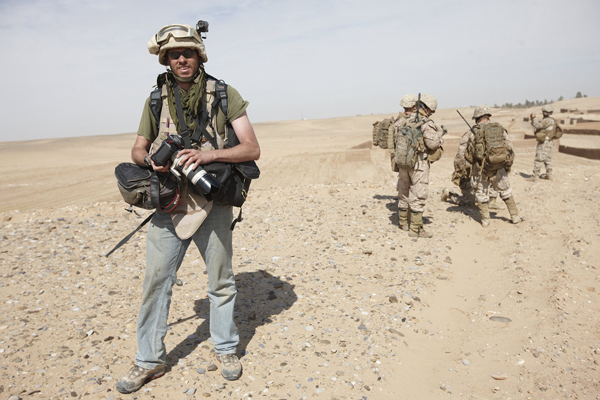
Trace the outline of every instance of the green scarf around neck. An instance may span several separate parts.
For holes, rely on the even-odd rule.
[[[206,89],[206,83],[204,70],[201,67],[198,74],[194,80],[191,88],[187,91],[183,90],[180,86],[181,103],[185,117],[185,121],[189,129],[190,135],[194,132],[195,126],[194,119],[199,119],[199,112],[202,108],[202,99]],[[173,90],[175,82],[175,77],[171,72],[167,73],[168,96],[169,110],[173,121],[176,125],[179,132],[180,129],[179,120],[178,118]]]

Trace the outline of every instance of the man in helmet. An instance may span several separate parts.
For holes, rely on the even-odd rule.
[[[431,94],[422,94],[418,106],[418,114],[414,111],[402,125],[395,125],[394,136],[397,137],[403,125],[416,126],[419,122],[417,119],[426,121],[420,126],[424,147],[418,155],[417,160],[413,168],[400,167],[397,187],[399,200],[398,201],[399,226],[402,230],[409,231],[409,237],[417,237],[429,238],[433,236],[432,232],[424,230],[422,217],[428,194],[429,173],[430,165],[430,156],[434,154],[441,154],[442,137],[444,133],[429,117],[437,110],[437,100]],[[410,211],[410,223],[409,220],[409,209]]]
[[[530,114],[531,123],[534,128],[537,142],[536,152],[532,177],[533,181],[539,178],[551,180],[553,171],[552,162],[552,158],[554,147],[553,139],[562,136],[562,130],[556,120],[552,117],[553,109],[553,105],[546,105],[542,107],[543,118],[540,122],[536,117],[535,113]],[[540,176],[541,166],[545,166],[545,173]]]
[[[452,177],[452,182],[459,187],[461,195],[451,190],[444,188],[441,196],[441,200],[450,202],[460,206],[474,206],[476,202],[475,197],[475,192],[472,174],[472,166],[465,158],[465,154],[469,142],[471,139],[472,133],[469,129],[461,138],[459,142],[457,153],[454,160],[454,171]],[[495,190],[493,185],[490,185],[488,193],[489,199],[489,209],[497,210],[502,208],[497,203],[498,192]]]
[[[210,332],[216,355],[221,364],[222,375],[229,380],[239,379],[242,368],[235,349],[240,339],[234,321],[234,307],[237,294],[232,266],[232,206],[216,206],[189,188],[185,176],[182,183],[182,208],[178,206],[171,214],[157,209],[148,228],[146,248],[146,270],[137,328],[138,349],[134,366],[116,385],[118,392],[130,393],[138,390],[148,381],[161,376],[166,372],[166,349],[164,341],[167,330],[167,321],[173,286],[176,280],[176,275],[190,242],[194,241],[205,261],[209,283],[207,292],[210,304]],[[180,135],[191,144],[179,152],[183,157],[181,163],[186,168],[217,162],[235,163],[259,159],[260,150],[253,128],[246,113],[248,104],[232,86],[226,87],[227,103],[226,112],[215,104],[215,80],[204,72],[204,67],[207,57],[202,38],[197,30],[188,25],[173,24],[163,27],[148,43],[149,53],[157,55],[159,63],[167,67],[167,72],[160,75],[158,81],[163,106],[157,110],[151,98],[146,101],[136,139],[131,152],[133,161],[140,166],[146,166],[160,172],[168,172],[170,163],[163,167],[157,166],[149,155],[168,135]],[[226,132],[232,128],[239,144],[228,147]]]
[[[388,135],[388,150],[390,154],[392,170],[396,172],[400,171],[394,160],[395,142],[396,136],[395,134],[396,130],[396,126],[400,127],[405,125],[407,120],[414,111],[415,106],[417,101],[417,96],[410,94],[405,94],[401,99],[400,105],[404,108],[404,111],[399,113],[398,118],[390,130],[391,134]]]
[[[491,164],[488,159],[480,163],[472,153],[477,146],[476,137],[471,130],[467,131],[463,137],[468,137],[467,149],[463,152],[466,163],[470,158],[473,178],[472,182],[475,192],[475,196],[481,217],[481,223],[484,228],[490,225],[490,197],[489,193],[491,188],[498,192],[500,196],[504,201],[512,218],[512,222],[516,224],[524,220],[519,211],[513,196],[506,168],[512,165],[512,159],[514,155],[513,149],[506,130],[499,124],[489,121],[492,115],[490,107],[486,105],[480,105],[475,108],[473,118],[477,124],[472,128],[475,132],[496,132],[497,138],[494,142],[500,142],[499,148],[503,147],[510,161],[504,160],[499,164]],[[494,138],[490,134],[484,143],[488,143],[489,138]],[[489,155],[490,149],[485,148],[485,154]]]

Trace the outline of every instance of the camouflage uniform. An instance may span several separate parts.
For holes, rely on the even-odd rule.
[[[534,164],[533,175],[534,177],[538,177],[540,173],[542,165],[544,165],[546,172],[545,177],[549,179],[552,175],[553,170],[552,161],[552,157],[554,149],[554,133],[556,129],[555,125],[557,125],[555,120],[549,116],[545,116],[540,122],[536,117],[532,118],[531,123],[535,130],[536,139],[538,140]]]
[[[460,192],[462,196],[455,192],[444,188],[442,195],[442,201],[446,201],[449,200],[454,203],[461,206],[468,206],[473,205],[475,201],[472,181],[471,166],[466,160],[464,156],[470,137],[470,131],[462,136],[458,146],[458,150],[454,160],[454,171],[452,177],[453,183],[459,186]]]
[[[400,168],[397,186],[399,200],[398,205],[399,209],[409,209],[415,212],[423,212],[428,195],[429,174],[430,162],[428,161],[426,153],[420,153],[414,168],[410,169]],[[425,146],[431,150],[436,150],[443,144],[442,131],[434,122],[430,120],[422,125],[421,129]],[[399,130],[402,125],[395,125],[394,136],[397,136]],[[415,119],[415,114],[411,114],[410,120]]]
[[[512,191],[507,173],[504,168],[493,172],[490,172],[483,169],[475,162],[472,167],[472,181],[475,192],[475,197],[478,203],[488,203],[490,198],[490,190],[497,191],[502,199],[505,200],[512,196]],[[505,144],[512,152],[512,144],[505,129],[503,136]],[[476,140],[473,134],[470,130],[464,135],[468,135],[470,140]]]

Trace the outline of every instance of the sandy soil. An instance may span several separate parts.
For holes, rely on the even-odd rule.
[[[395,175],[390,169],[386,150],[364,147],[371,139],[371,123],[384,117],[372,115],[313,121],[286,121],[254,125],[262,147],[261,178],[253,183],[242,221],[234,230],[234,264],[239,293],[235,318],[242,337],[239,351],[245,371],[240,381],[223,381],[209,340],[205,266],[196,250],[189,250],[179,274],[182,286],[175,286],[167,342],[171,372],[132,395],[119,395],[114,384],[130,367],[136,352],[135,325],[144,272],[145,228],[109,258],[102,256],[139,224],[149,211],[126,212],[112,173],[118,162],[128,161],[134,134],[10,143],[0,143],[0,153],[9,171],[0,179],[0,224],[2,232],[0,251],[0,399],[16,395],[23,399],[126,399],[251,398],[282,399],[599,399],[600,327],[599,162],[555,153],[555,180],[530,182],[535,142],[522,140],[511,176],[516,200],[527,220],[513,226],[505,209],[493,213],[490,228],[480,227],[477,210],[440,202],[441,189],[451,186],[453,147],[465,129],[455,110],[440,110],[433,118],[449,127],[446,155],[431,167],[430,196],[425,213],[427,228],[436,235],[431,239],[412,240],[397,227]],[[533,110],[495,110],[495,117],[516,137],[532,130],[523,118]],[[600,109],[600,97],[562,101],[555,108]],[[460,109],[468,119],[473,109]]]

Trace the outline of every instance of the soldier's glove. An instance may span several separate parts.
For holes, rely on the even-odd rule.
[[[533,119],[537,116],[536,115],[535,113],[531,113],[530,116],[531,119]]]

